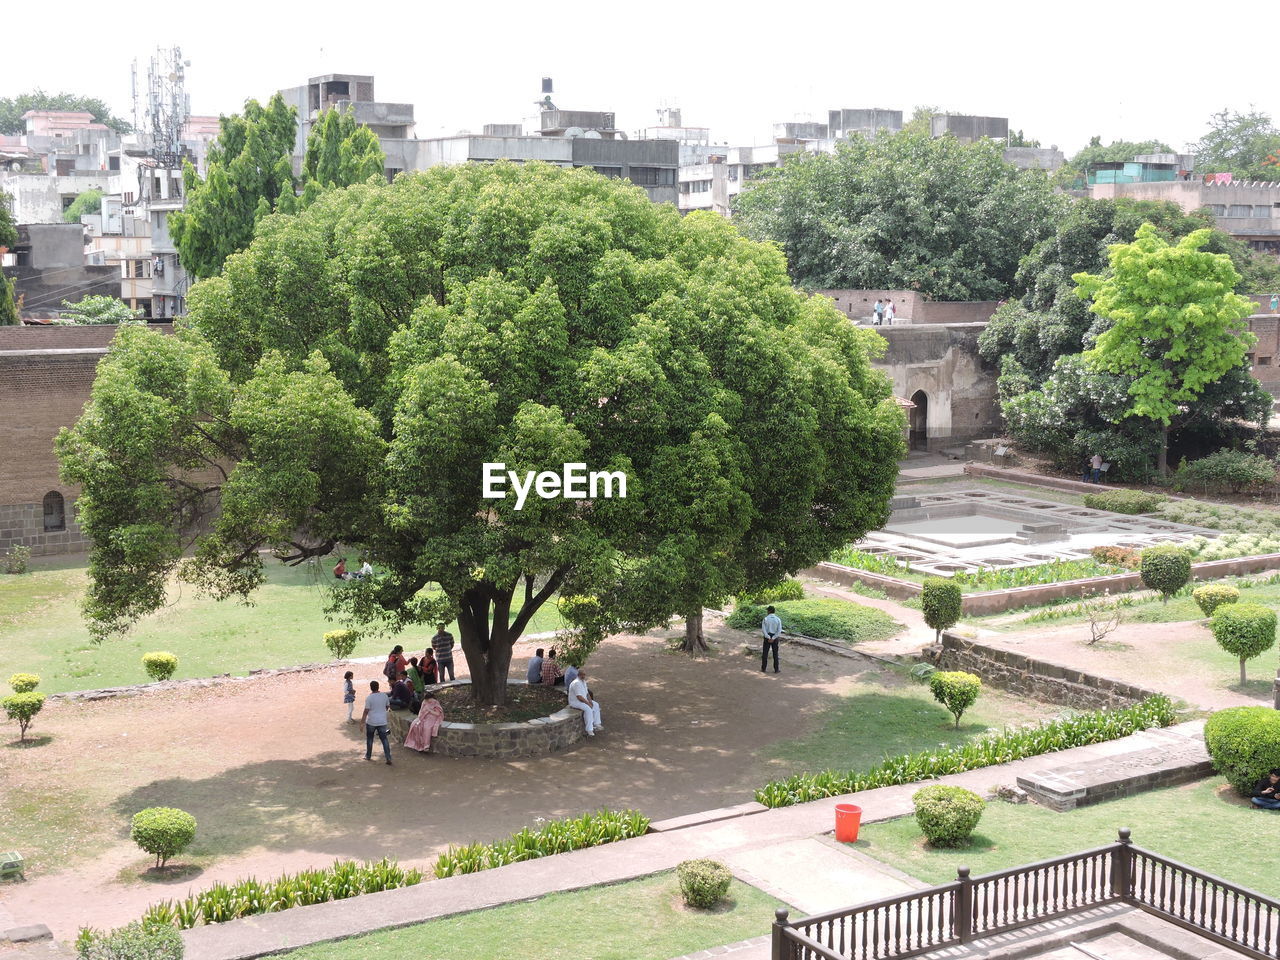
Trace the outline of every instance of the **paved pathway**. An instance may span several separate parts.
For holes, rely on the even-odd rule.
[[[673,868],[678,862],[697,856],[725,860],[804,912],[816,906],[849,904],[902,891],[910,884],[902,875],[818,839],[833,828],[835,804],[850,801],[862,807],[864,823],[888,819],[911,813],[911,796],[921,784],[908,784],[772,810],[746,805],[734,809],[732,818],[649,834],[632,840],[328,904],[306,907],[185,931],[187,960],[239,960],[482,908],[539,897],[547,893],[618,882]],[[1064,764],[1083,765],[1124,748],[1114,741],[946,777],[944,781],[983,793],[1014,782],[1017,775]],[[756,945],[732,945],[734,960],[756,960]],[[1151,738],[1140,734],[1125,739],[1130,750],[1150,749]],[[1180,725],[1186,735],[1196,736],[1194,725]],[[761,917],[761,930],[766,930],[771,918]],[[831,889],[820,889],[823,877]],[[1112,838],[1098,837],[1099,845]]]

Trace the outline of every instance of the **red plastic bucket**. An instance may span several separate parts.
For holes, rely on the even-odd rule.
[[[839,842],[851,843],[857,840],[860,824],[862,810],[859,806],[851,804],[837,804],[835,808],[835,839]]]

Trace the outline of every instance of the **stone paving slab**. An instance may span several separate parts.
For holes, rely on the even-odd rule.
[[[916,783],[871,790],[640,837],[635,839],[341,901],[293,909],[184,931],[187,960],[245,960],[329,940],[335,940],[512,902],[535,899],[545,894],[625,881],[673,868],[681,861],[701,856],[727,860],[772,846],[811,838],[833,831],[836,803],[855,803],[863,808],[863,824],[911,814],[911,795],[924,784]],[[1018,776],[1055,766],[1084,766],[1113,752],[1110,743],[1083,747],[947,777],[941,781],[986,794],[999,785],[1012,785]],[[797,881],[790,873],[795,867],[782,857],[758,879],[780,890]],[[1139,734],[1129,738],[1134,750],[1148,749],[1153,741]],[[1200,724],[1184,724],[1186,737],[1198,737]],[[761,917],[761,932],[767,931],[772,917]],[[846,893],[840,897],[844,905],[857,901]],[[1109,835],[1096,838],[1099,845],[1115,839]],[[1142,843],[1140,830],[1134,842]]]
[[[811,837],[737,852],[726,858],[728,866],[741,879],[794,907],[797,915],[809,915],[825,912],[855,903],[887,897],[919,888],[920,884],[911,884],[878,869],[875,863],[866,859],[855,859],[839,849]]]

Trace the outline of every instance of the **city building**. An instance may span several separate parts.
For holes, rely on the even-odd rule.
[[[4,272],[13,283],[15,299],[18,303],[20,315],[26,319],[51,319],[59,316],[63,300],[75,302],[88,295],[116,295],[119,288],[119,273],[115,267],[87,263],[85,253],[85,233],[81,223],[57,223],[18,224],[18,241],[14,249],[5,255]]]
[[[1201,179],[1177,179],[1104,182],[1090,180],[1089,195],[1096,198],[1126,196],[1140,199],[1176,202],[1187,213],[1204,207],[1213,212],[1218,228],[1258,250],[1280,256],[1280,181],[1238,181],[1212,176]]]
[[[679,171],[679,209],[683,212],[694,210],[708,210],[728,217],[731,212],[732,198],[738,194],[747,180],[766,169],[780,166],[788,155],[806,152],[805,142],[776,142],[772,144],[752,147],[719,148],[721,152],[711,155],[704,163],[682,166]]]
[[[280,90],[283,99],[297,110],[298,124],[293,160],[296,173],[301,169],[310,132],[324,111],[334,109],[351,114],[358,123],[369,128],[378,138],[386,158],[386,176],[390,179],[403,170],[414,168],[411,158],[413,151],[415,121],[413,104],[378,101],[375,96],[375,84],[373,75],[329,74],[311,78],[304,85]]]
[[[828,110],[828,137],[837,140],[856,134],[866,139],[872,139],[882,131],[893,133],[901,130],[903,126],[903,111],[877,108],[841,109]]]
[[[1009,140],[1008,118],[940,113],[932,116],[930,122],[930,130],[932,137],[953,136],[962,143],[973,143],[983,139]]]

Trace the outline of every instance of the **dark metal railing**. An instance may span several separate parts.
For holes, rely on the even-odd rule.
[[[773,927],[773,960],[892,960],[957,945],[1114,903],[1125,903],[1261,960],[1280,960],[1280,902],[1132,845],[1128,828],[1121,829],[1116,844],[976,877],[962,866],[955,882],[791,921],[787,909],[778,909]]]

